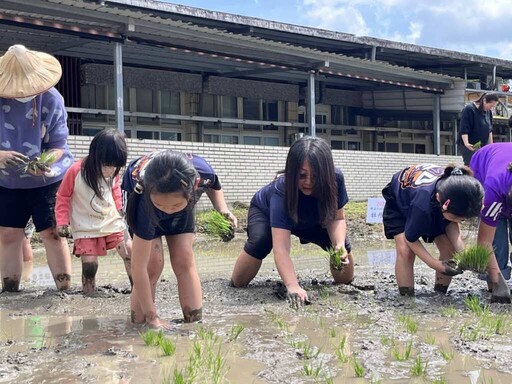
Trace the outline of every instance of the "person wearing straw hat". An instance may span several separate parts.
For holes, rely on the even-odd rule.
[[[66,240],[59,237],[56,231],[54,209],[57,189],[66,171],[73,163],[73,158],[67,146],[68,130],[67,125],[67,115],[62,96],[54,87],[61,77],[62,69],[59,61],[49,54],[29,50],[22,45],[13,45],[0,59],[0,213],[0,270],[3,291],[19,291],[23,262],[24,229],[31,216],[45,247],[49,266],[58,289],[63,290],[68,289],[70,285],[71,263],[70,254]]]

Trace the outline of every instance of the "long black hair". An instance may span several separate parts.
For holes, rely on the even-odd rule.
[[[103,200],[103,196],[100,186],[102,180],[105,180],[111,188],[113,184],[113,181],[118,175],[122,167],[126,165],[128,152],[124,134],[114,129],[104,129],[96,134],[92,140],[89,149],[89,154],[84,159],[81,166],[82,176],[85,182],[94,192],[99,198]],[[115,171],[112,177],[107,180],[103,178],[102,170],[102,166],[112,166],[116,167]]]
[[[148,163],[144,171],[143,179],[139,180],[137,185],[134,190],[129,196],[126,207],[126,216],[127,222],[130,227],[135,228],[135,224],[137,212],[137,204],[140,197],[140,203],[146,204],[147,211],[150,216],[149,218],[151,223],[158,225],[154,206],[150,198],[151,192],[164,193],[182,192],[183,196],[188,202],[188,207],[193,207],[196,202],[196,197],[194,189],[195,182],[198,174],[192,163],[184,153],[169,150],[158,152]]]
[[[290,148],[287,157],[285,171],[285,201],[287,214],[295,224],[298,220],[298,213],[299,191],[298,186],[301,168],[306,160],[310,164],[314,181],[312,195],[318,199],[319,214],[320,220],[324,225],[335,218],[337,207],[337,187],[334,162],[333,161],[331,149],[327,142],[319,137],[307,137],[303,137],[294,142]]]
[[[498,95],[494,93],[487,93],[485,92],[474,102],[479,104],[478,109],[480,113],[484,113],[484,103],[498,102],[499,100]]]
[[[481,184],[477,179],[473,177],[473,173],[470,168],[464,166],[458,167],[451,164],[445,168],[443,175],[437,183],[436,190],[439,195],[439,201],[442,207],[448,199],[450,201],[446,209],[446,211],[458,217],[467,218],[472,218],[478,216],[481,210],[484,194],[484,190]]]

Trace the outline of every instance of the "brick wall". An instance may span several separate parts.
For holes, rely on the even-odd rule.
[[[148,140],[127,139],[129,150],[129,160],[158,149],[173,149],[185,152],[191,152],[205,158],[215,169],[221,180],[228,203],[236,201],[249,202],[253,194],[261,187],[273,179],[277,171],[284,169],[288,147],[274,147],[184,142]],[[333,150],[335,165],[344,172],[349,198],[355,201],[380,196],[380,192],[390,179],[393,173],[410,164],[425,163],[437,164],[443,166],[449,163],[462,164],[461,157],[449,156],[421,155],[417,154],[371,152],[363,151]],[[83,136],[70,136],[69,141],[70,148],[76,159],[83,157],[87,154],[91,138]],[[203,197],[200,204],[200,208],[205,208],[210,206],[208,199]]]

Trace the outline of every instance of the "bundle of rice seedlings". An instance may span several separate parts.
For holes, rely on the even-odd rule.
[[[453,258],[456,262],[459,268],[463,270],[468,270],[473,271],[478,273],[482,273],[486,271],[489,261],[492,250],[487,247],[480,245],[476,245],[467,247],[462,251],[455,253]]]
[[[345,264],[347,264],[346,254],[346,250],[343,248],[336,250],[332,247],[328,249],[330,267],[335,270],[343,270]]]
[[[480,149],[482,146],[482,145],[481,141],[476,142],[474,145],[473,143],[473,148],[476,150]]]
[[[26,173],[30,171],[34,172],[41,171],[47,171],[50,164],[56,161],[56,153],[52,151],[48,152],[44,150],[40,155],[29,161],[25,164],[22,167],[23,172]]]
[[[228,242],[234,238],[234,229],[232,223],[222,214],[217,211],[212,211],[207,220],[205,227],[205,232],[213,236],[217,236],[221,238],[224,242]]]

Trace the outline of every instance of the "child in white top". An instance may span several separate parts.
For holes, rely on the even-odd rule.
[[[97,257],[107,255],[107,250],[116,248],[123,259],[128,276],[131,282],[131,263],[125,240],[126,227],[121,213],[122,207],[122,200],[119,179],[120,170],[127,162],[127,146],[123,134],[113,129],[105,129],[95,135],[90,145],[88,156],[72,165],[67,172],[58,190],[55,212],[59,235],[65,237],[71,232],[74,242],[73,254],[82,260],[82,282],[84,294],[89,294],[94,292],[96,288],[95,278],[98,267]]]

